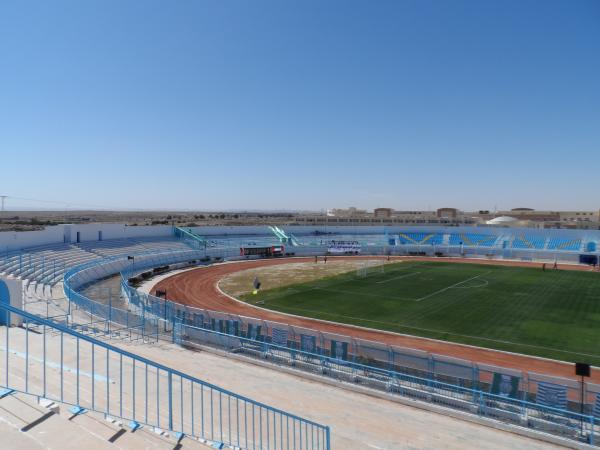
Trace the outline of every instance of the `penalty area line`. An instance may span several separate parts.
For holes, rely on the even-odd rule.
[[[492,271],[488,271],[486,272],[478,275],[451,285],[439,290],[420,298],[414,300],[417,302],[430,298],[438,294],[446,291],[462,284],[476,279],[487,274],[491,272]]]
[[[282,306],[275,311],[285,312],[287,310],[292,311],[317,314],[339,318],[355,320],[361,322],[367,322],[393,326],[395,329],[373,328],[368,329],[372,331],[378,331],[394,333],[403,333],[400,329],[422,331],[439,334],[445,334],[458,337],[481,340],[488,342],[546,350],[550,350],[565,354],[600,358],[600,354],[583,353],[557,348],[504,340],[494,339],[481,336],[461,334],[439,329],[423,328],[405,324],[371,319],[366,319],[362,317],[349,316],[332,312],[313,310],[286,306]],[[454,345],[466,345],[480,349],[514,353],[528,357],[541,358],[545,357],[533,354],[521,353],[514,349],[509,350],[498,348],[481,346],[480,344],[470,343],[463,343],[438,337],[432,337],[424,335],[410,334],[404,332],[405,336],[418,339],[431,339]],[[337,324],[346,324],[352,326],[364,327],[351,322],[333,322]],[[328,320],[319,318],[315,316],[299,316],[319,320]]]
[[[396,280],[405,278],[416,275],[420,274],[420,272],[414,272],[410,273],[402,275],[385,280],[380,281],[376,282],[376,284],[380,284],[385,283]]]

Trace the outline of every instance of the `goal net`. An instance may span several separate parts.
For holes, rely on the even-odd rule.
[[[373,261],[366,261],[362,264],[356,269],[356,274],[357,278],[365,278],[372,275],[381,274],[385,273],[385,262],[383,261],[371,260]]]

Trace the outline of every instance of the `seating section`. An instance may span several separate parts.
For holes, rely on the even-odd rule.
[[[118,256],[128,254],[143,253],[151,251],[167,251],[188,250],[191,248],[182,240],[176,239],[172,237],[147,238],[125,239],[99,241],[83,242],[76,244],[81,249],[98,255],[104,257]]]
[[[29,248],[22,251],[16,251],[0,254],[0,273],[17,277],[38,283],[52,286],[60,281],[66,271],[71,267],[107,257],[121,256],[151,252],[161,252],[191,250],[185,241],[169,237],[158,237],[156,238],[143,238],[85,242],[74,244],[55,244]]]
[[[197,249],[197,243],[171,236],[161,237],[134,238],[98,241],[87,241],[75,244],[54,244],[28,248],[23,250],[0,253],[0,273],[11,275],[34,282],[52,286],[61,280],[66,270],[74,266],[103,258],[138,254],[152,252],[164,252]],[[405,232],[398,234],[399,245],[417,245],[436,246],[448,244],[454,246],[463,245],[469,247],[494,247],[500,239],[498,235],[479,233],[451,233],[446,235],[442,233]],[[558,251],[582,251],[584,246],[583,240],[560,237],[547,238],[542,236],[519,234],[514,236],[511,245],[513,249],[549,250]],[[207,248],[217,248],[228,249],[246,246],[261,246],[276,245],[277,241],[273,236],[226,235],[215,236],[206,241]],[[587,251],[595,251],[595,246],[589,246],[594,249]],[[382,234],[376,237],[381,240]]]
[[[53,285],[61,279],[66,269],[73,266],[89,262],[101,258],[97,255],[86,251],[70,244],[53,244],[42,246],[29,248],[21,252],[17,251],[5,253],[0,258],[0,273],[8,274],[25,279],[33,280],[45,284]]]
[[[136,238],[132,240],[144,248],[143,252],[154,251],[175,251],[190,250],[190,248],[197,249],[197,247],[191,247],[188,245],[188,241],[179,239],[172,237],[156,237],[152,238]]]
[[[261,247],[281,245],[281,242],[274,237],[266,236],[239,236],[235,237],[209,238],[205,239],[209,248],[229,248],[252,247],[256,246]]]
[[[479,234],[473,233],[454,233],[450,235],[449,244],[454,246],[461,245],[468,246],[491,247],[497,242],[498,236],[494,235]]]
[[[512,244],[512,249],[544,249],[546,240],[546,238],[541,236],[527,236],[522,234],[515,237]]]
[[[578,251],[582,250],[581,249],[582,243],[581,239],[573,239],[555,238],[551,238],[548,244],[547,249],[552,250]]]
[[[406,233],[399,233],[399,240],[400,244],[419,245],[441,245],[443,240],[443,234],[439,233],[423,233],[410,232]]]

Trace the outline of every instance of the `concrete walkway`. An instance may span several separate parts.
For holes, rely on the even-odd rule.
[[[251,398],[330,426],[332,430],[332,449],[450,449],[454,450],[477,449],[551,449],[562,448],[553,445],[434,413],[315,382],[267,368],[223,357],[204,351],[193,352],[168,344],[161,343],[151,346],[128,344],[119,344],[130,351],[143,355],[220,386]]]

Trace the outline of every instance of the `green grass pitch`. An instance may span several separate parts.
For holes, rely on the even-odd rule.
[[[406,262],[385,265],[384,272],[371,268],[366,277],[360,277],[356,271],[314,281],[261,292],[257,295],[244,295],[243,300],[274,310],[321,319],[373,328],[568,361],[584,361],[600,367],[600,274],[589,272],[542,270],[538,268],[527,268],[436,262]]]

